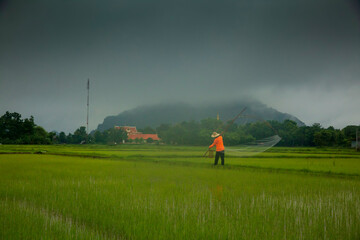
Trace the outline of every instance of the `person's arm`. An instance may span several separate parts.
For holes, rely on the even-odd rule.
[[[209,147],[209,149],[215,146],[217,141],[217,138],[216,138],[213,143],[213,145],[212,143]]]

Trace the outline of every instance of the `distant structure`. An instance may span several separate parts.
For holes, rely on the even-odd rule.
[[[217,113],[217,120],[219,121],[220,120],[219,115],[219,113]]]
[[[87,126],[86,133],[89,134],[89,125],[88,127],[89,123],[89,95],[90,83],[88,78],[87,85],[87,120],[86,122]]]
[[[137,139],[142,139],[146,140],[150,138],[156,141],[159,141],[160,139],[157,134],[144,134],[140,132],[138,132],[135,126],[116,126],[113,128],[118,129],[122,129],[126,131],[127,133],[128,139],[134,140]]]

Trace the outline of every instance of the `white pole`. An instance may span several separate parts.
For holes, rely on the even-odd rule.
[[[88,125],[89,121],[89,91],[90,85],[89,80],[88,78],[87,85],[87,134],[89,133],[89,129]]]

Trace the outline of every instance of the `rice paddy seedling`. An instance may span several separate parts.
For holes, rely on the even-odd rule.
[[[0,239],[216,239],[360,239],[360,195],[359,156],[346,151],[338,153],[334,158],[327,158],[327,153],[313,150],[294,149],[295,154],[288,149],[276,152],[265,153],[263,157],[243,158],[227,157],[225,166],[212,167],[213,159],[199,157],[203,152],[201,147],[134,146],[107,147],[99,146],[1,146],[0,152],[16,151],[27,152],[47,151],[42,154],[0,154]],[[313,158],[314,163],[304,173],[308,158],[301,158],[303,153],[311,156],[313,152],[315,156],[323,154],[323,158]],[[335,167],[330,173],[327,165],[336,159]]]

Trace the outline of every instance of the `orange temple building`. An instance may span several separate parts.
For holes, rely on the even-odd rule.
[[[150,138],[156,141],[159,141],[160,139],[157,134],[144,134],[140,132],[138,132],[135,126],[115,126],[115,129],[122,129],[126,131],[127,133],[128,139],[132,139],[133,140],[138,139],[142,139],[146,140]]]

